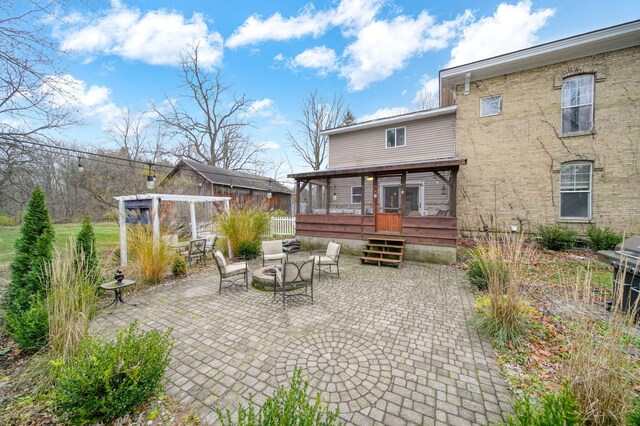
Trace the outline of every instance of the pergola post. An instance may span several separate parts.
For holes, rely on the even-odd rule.
[[[195,204],[193,201],[189,202],[190,208],[191,228],[192,240],[198,239],[197,238],[197,226],[195,208]]]
[[[125,199],[118,199],[119,211],[119,215],[120,237],[120,267],[127,267],[127,239],[126,226],[126,222]]]
[[[158,244],[160,237],[159,209],[159,202],[158,198],[154,196],[152,199],[152,221],[153,237],[153,241],[154,245]]]

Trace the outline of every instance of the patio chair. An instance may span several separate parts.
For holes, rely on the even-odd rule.
[[[223,287],[223,282],[231,283],[225,287],[230,287],[236,285],[242,286],[244,283],[245,291],[248,291],[248,277],[249,269],[246,261],[239,262],[227,263],[223,254],[219,251],[215,251],[214,258],[220,275],[219,290],[219,295]],[[238,282],[239,280],[243,280],[243,282]]]
[[[288,260],[288,253],[284,252],[282,240],[276,240],[274,241],[262,241],[262,266],[264,267],[266,261],[272,261],[279,260],[281,264],[284,261]]]
[[[186,254],[190,267],[193,260],[206,262],[206,245],[207,241],[204,237],[203,239],[198,239],[190,241],[188,253]]]
[[[336,273],[339,278],[339,260],[342,244],[339,244],[332,241],[328,243],[326,251],[311,251],[309,259],[313,258],[317,267],[319,276],[321,273],[330,274]],[[333,272],[332,269],[335,265],[337,272]],[[312,253],[320,253],[315,255]]]
[[[285,261],[281,269],[276,269],[276,273],[274,276],[274,300],[278,290],[282,291],[282,295],[283,305],[286,306],[286,298],[301,296],[310,298],[313,304],[313,278],[315,266],[314,265],[315,259],[311,258],[305,261]],[[304,293],[298,291],[304,288]]]
[[[215,245],[217,241],[217,235],[215,234],[210,234],[205,236],[206,240],[207,240],[205,250],[205,252],[207,255],[211,252],[212,258],[215,251]]]

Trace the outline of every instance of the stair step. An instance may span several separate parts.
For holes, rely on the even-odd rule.
[[[373,246],[377,247],[396,248],[402,248],[405,246],[403,245],[392,245],[386,244],[370,243],[371,242],[364,244],[368,247],[372,247]]]
[[[393,238],[375,237],[371,237],[367,239],[370,241],[377,241],[394,242],[405,243],[406,241],[406,239],[402,238]]]
[[[398,265],[403,261],[399,259],[394,259],[376,258],[363,256],[359,258],[363,261],[369,261],[374,262],[379,264],[382,263],[398,264]]]
[[[366,254],[379,254],[397,256],[402,256],[404,252],[400,251],[396,252],[388,251],[381,251],[365,249],[362,251]]]

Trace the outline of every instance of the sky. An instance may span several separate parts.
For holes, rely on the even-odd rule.
[[[296,133],[296,119],[300,118],[303,99],[313,90],[329,99],[335,93],[342,94],[358,122],[414,110],[420,92],[437,92],[438,70],[538,44],[634,20],[640,18],[640,2],[636,0],[482,1],[349,0],[279,1],[250,0],[226,1],[175,1],[121,0],[108,2],[83,1],[68,7],[49,23],[52,39],[65,52],[66,74],[57,78],[74,82],[73,101],[86,125],[68,131],[68,139],[84,146],[104,146],[109,141],[104,132],[122,107],[142,112],[153,102],[160,105],[166,97],[174,99],[181,94],[179,64],[181,53],[195,43],[200,45],[201,64],[212,72],[221,71],[222,78],[236,93],[252,100],[248,114],[254,125],[250,131],[252,138],[263,146],[275,163],[288,157],[286,172],[308,170],[287,144],[287,130]]]

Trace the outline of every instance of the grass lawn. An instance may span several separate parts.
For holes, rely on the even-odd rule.
[[[103,223],[95,223],[93,224],[96,241],[96,248],[102,255],[106,251],[110,251],[116,248],[119,243],[119,226],[114,223],[107,222]],[[0,264],[6,264],[12,262],[15,249],[15,242],[19,234],[20,226],[0,227]],[[81,230],[81,223],[74,223],[72,224],[54,224],[55,236],[55,245],[59,248],[63,248],[71,236],[75,236]]]

